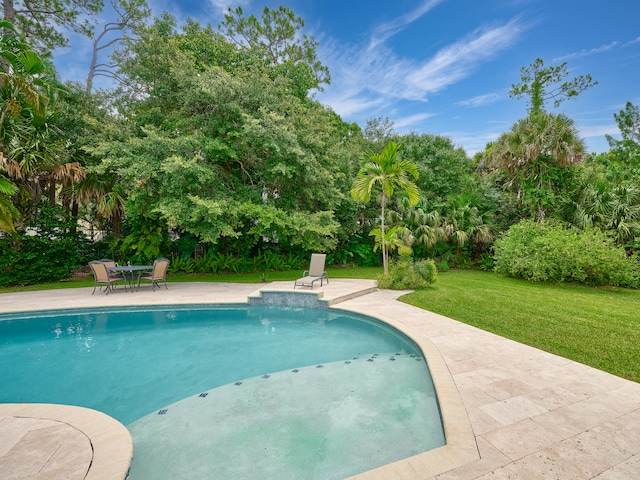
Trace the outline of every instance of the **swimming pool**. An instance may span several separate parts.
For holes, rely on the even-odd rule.
[[[207,392],[213,399],[219,386],[221,391],[237,383],[252,384],[245,379],[271,377],[280,381],[278,388],[291,382],[280,373],[310,367],[332,373],[328,385],[338,390],[343,379],[353,382],[353,368],[348,375],[348,366],[373,364],[384,365],[386,375],[390,375],[386,390],[393,389],[393,378],[414,378],[393,397],[404,397],[401,408],[395,405],[394,422],[409,419],[407,432],[418,439],[412,448],[419,450],[395,454],[401,458],[444,444],[442,425],[425,435],[422,426],[433,425],[433,413],[439,416],[437,402],[426,364],[419,349],[407,338],[388,326],[367,317],[341,311],[292,308],[228,306],[191,306],[100,309],[0,316],[0,402],[39,402],[81,405],[103,411],[127,424],[188,398]],[[311,394],[322,404],[322,390]],[[368,465],[352,472],[364,471],[377,465]],[[428,400],[428,404],[414,401],[417,397]],[[362,377],[367,370],[357,370],[357,376]],[[305,389],[314,388],[312,382],[305,384]],[[308,409],[313,416],[313,404]]]

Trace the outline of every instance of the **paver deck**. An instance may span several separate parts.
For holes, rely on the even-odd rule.
[[[633,480],[640,478],[640,385],[575,362],[517,343],[439,315],[410,306],[396,300],[403,292],[373,290],[371,281],[337,279],[313,290],[335,307],[358,312],[382,319],[410,334],[425,351],[443,409],[447,438],[453,440],[453,446],[444,447],[353,477],[362,480],[562,479]],[[52,450],[76,469],[64,477],[42,467],[37,479],[71,478],[124,479],[126,475],[127,440],[105,433],[100,424],[87,419],[87,409],[54,406],[0,405],[0,477],[11,478],[6,472],[15,470],[19,453],[31,455],[24,463],[30,465],[38,451],[48,459]],[[135,293],[91,294],[92,288],[0,294],[0,313],[21,311],[150,304],[245,303],[248,297],[257,294],[258,285],[207,283],[169,284],[169,290],[141,290]],[[100,462],[87,460],[86,438],[100,454]],[[289,290],[293,282],[276,282],[262,286],[269,290]],[[69,410],[77,410],[76,420]],[[27,445],[44,447],[31,449]]]

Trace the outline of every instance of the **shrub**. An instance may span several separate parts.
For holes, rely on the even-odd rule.
[[[445,272],[449,271],[450,268],[448,263],[444,260],[442,260],[435,263],[437,270],[441,272]]]
[[[434,283],[437,277],[437,270],[435,262],[432,260],[422,260],[415,263],[414,268],[423,279],[429,284]]]
[[[640,286],[640,269],[635,257],[628,258],[623,248],[614,246],[613,241],[597,230],[578,231],[574,229],[566,229],[558,225],[540,224],[530,221],[524,221],[511,227],[507,233],[494,244],[495,272],[534,281],[576,282],[591,285],[602,285],[636,287]]]
[[[43,205],[39,214],[27,225],[28,233],[2,237],[0,241],[0,286],[17,285],[26,285],[56,281],[61,279],[70,277],[72,269],[78,267],[82,259],[82,254],[87,248],[87,242],[78,233],[74,233],[75,222],[67,220],[59,208]]]
[[[436,274],[435,263],[431,260],[425,260],[414,264],[410,257],[405,256],[391,263],[388,274],[383,274],[378,277],[378,287],[383,289],[404,290],[417,290],[426,288],[431,283],[435,282]]]

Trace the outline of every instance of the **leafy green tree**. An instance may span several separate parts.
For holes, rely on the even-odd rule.
[[[379,146],[381,150],[390,141],[394,139],[397,135],[394,129],[394,123],[387,117],[380,116],[369,118],[367,121],[363,133],[366,140],[376,146]]]
[[[382,252],[384,272],[388,274],[388,254],[385,239],[385,207],[396,191],[400,190],[406,193],[412,205],[416,205],[420,198],[420,192],[418,187],[410,178],[418,179],[419,173],[418,166],[413,162],[398,158],[399,146],[394,142],[390,142],[380,154],[370,153],[366,155],[351,189],[351,194],[354,199],[365,203],[369,202],[375,185],[379,185],[381,190],[379,199],[381,207],[381,222],[380,227],[382,243]]]
[[[21,212],[22,221],[28,221],[27,209],[40,203],[44,188],[48,187],[50,204],[55,203],[57,182],[69,180],[77,181],[85,174],[79,164],[67,161],[65,138],[56,140],[54,133],[57,129],[52,120],[52,108],[59,94],[64,88],[56,79],[53,66],[26,44],[18,40],[16,35],[3,35],[0,39],[0,94],[0,158],[0,168],[20,188],[20,194],[16,197],[21,203],[14,206]],[[1,25],[10,30],[14,27],[7,21]]]
[[[474,163],[468,158],[463,148],[455,147],[450,138],[438,135],[412,133],[396,137],[395,141],[400,145],[404,159],[412,161],[418,165],[420,174],[418,183],[421,193],[421,197],[427,200],[434,208],[445,203],[448,196],[452,194],[459,194],[469,189],[471,185],[471,178],[474,171]]]
[[[301,98],[281,71],[256,56],[254,50],[237,48],[211,29],[190,21],[178,33],[174,19],[165,17],[138,32],[138,38],[120,50],[120,73],[126,81],[118,91],[118,111],[136,127],[123,138],[101,142],[91,150],[97,159],[103,159],[96,172],[101,178],[109,171],[118,179],[117,184],[127,192],[125,215],[127,225],[135,225],[139,232],[154,232],[153,225],[165,225],[180,234],[186,233],[225,252],[254,252],[263,248],[279,249],[283,251],[328,250],[335,247],[339,234],[347,239],[354,229],[339,232],[336,217],[353,219],[357,205],[347,194],[357,165],[355,154],[361,138],[359,129],[342,121],[337,115],[316,102]],[[153,245],[143,238],[133,239],[126,233],[127,245]]]
[[[545,101],[554,100],[554,107],[558,107],[563,101],[577,96],[584,91],[598,84],[590,75],[580,75],[571,80],[560,83],[568,74],[566,61],[558,66],[551,66],[545,67],[542,59],[538,58],[530,65],[521,69],[521,83],[512,85],[510,92],[511,97],[519,98],[523,96],[530,96],[529,111],[534,114],[544,111]]]

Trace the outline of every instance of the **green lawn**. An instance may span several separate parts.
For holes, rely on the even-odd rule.
[[[401,300],[412,305],[429,310],[497,334],[594,367],[640,383],[640,291],[620,289],[600,289],[569,285],[531,283],[484,272],[467,270],[456,270],[439,274],[436,284],[428,289],[403,296]]]

